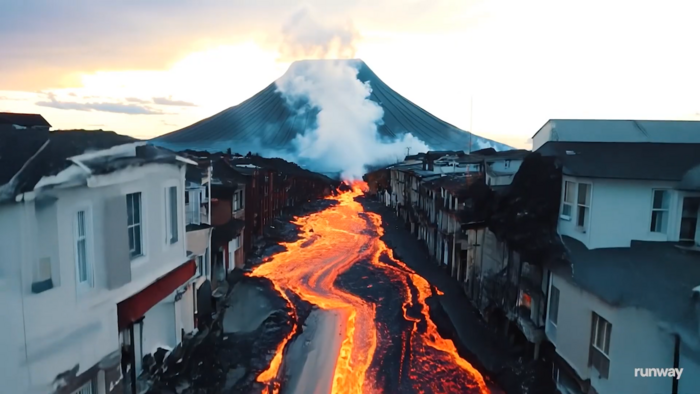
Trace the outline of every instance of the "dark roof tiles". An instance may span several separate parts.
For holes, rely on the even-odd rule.
[[[700,163],[700,144],[672,143],[630,143],[600,142],[560,142],[550,141],[541,146],[537,151],[544,156],[556,156],[562,165],[564,174],[579,177],[644,180],[680,181],[686,172]]]

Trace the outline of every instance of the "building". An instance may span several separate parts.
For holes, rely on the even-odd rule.
[[[700,206],[700,183],[691,174],[700,168],[700,144],[639,142],[567,142],[549,141],[536,150],[541,154],[554,157],[561,166],[562,177],[558,199],[557,227],[567,251],[567,263],[554,266],[550,274],[546,336],[555,345],[557,355],[554,376],[561,391],[567,393],[680,393],[691,392],[700,386],[700,320],[697,287],[700,283],[700,234],[697,217]],[[684,368],[682,378],[666,377],[643,378],[634,376],[637,368]],[[677,126],[671,125],[665,130],[686,130],[686,121]],[[681,133],[677,138],[672,134],[657,136],[673,140],[689,137]]]
[[[40,114],[30,114],[14,113],[0,112],[0,131],[24,130],[28,129],[30,130],[47,132],[52,127]]]
[[[0,246],[0,315],[6,323],[1,346],[5,351],[0,372],[4,390],[15,393],[106,393],[134,391],[143,356],[161,347],[172,348],[182,339],[183,329],[193,327],[192,300],[188,284],[197,271],[196,263],[186,254],[184,193],[186,165],[194,163],[167,151],[127,137],[100,131],[53,131],[27,128],[0,131]]]
[[[591,120],[569,119],[550,119],[532,136],[532,151],[537,150],[548,141],[567,142],[587,142],[670,143],[700,143],[700,122],[696,121],[632,120]]]

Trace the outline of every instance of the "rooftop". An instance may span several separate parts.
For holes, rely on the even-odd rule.
[[[700,164],[700,144],[676,143],[630,143],[608,142],[566,142],[549,141],[536,150],[544,156],[556,156],[562,164],[564,175],[595,178],[642,180],[680,181],[686,173],[694,167]]]
[[[45,119],[42,115],[38,114],[11,113],[7,112],[0,112],[0,124],[11,125],[15,125],[27,128],[36,127],[41,127],[50,128],[51,126]]]
[[[662,322],[679,327],[691,329],[697,334],[697,318],[693,297],[693,289],[700,284],[700,253],[682,250],[671,243],[633,241],[630,248],[605,248],[589,250],[581,242],[564,235],[563,240],[568,252],[571,265],[560,269],[557,273],[569,277],[575,284],[599,297],[608,304],[618,307],[634,307],[649,310]]]
[[[700,143],[700,121],[647,120],[606,120],[552,119],[543,125],[533,137],[548,126],[553,129],[551,140],[592,142],[596,141],[605,142],[638,142],[661,143]]]

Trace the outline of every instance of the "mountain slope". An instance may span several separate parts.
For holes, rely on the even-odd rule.
[[[290,107],[273,82],[260,92],[243,102],[187,127],[156,138],[155,143],[176,150],[192,149],[215,150],[224,150],[230,148],[235,152],[242,153],[249,151],[282,150],[288,149],[292,140],[298,135],[315,126],[317,111],[312,110],[300,115],[296,109]],[[384,111],[383,124],[378,126],[378,133],[381,139],[392,140],[409,132],[434,150],[468,150],[470,134],[432,115],[399,94],[386,84],[361,60],[345,60],[358,69],[357,78],[363,82],[368,82],[372,90],[370,99],[380,105]],[[493,147],[499,150],[512,149],[506,145],[473,135],[471,141],[473,150],[489,147]],[[319,62],[325,60],[308,60],[302,62]]]

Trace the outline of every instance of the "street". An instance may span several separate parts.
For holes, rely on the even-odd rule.
[[[428,299],[441,292],[397,258],[380,238],[383,234],[380,216],[365,210],[355,198],[363,194],[358,185],[352,191],[336,196],[337,204],[318,212],[296,219],[301,233],[297,241],[283,244],[286,250],[275,255],[268,261],[254,268],[249,276],[269,279],[277,292],[286,302],[291,327],[280,340],[268,365],[255,379],[263,393],[371,393],[375,392],[428,393],[489,393],[490,389],[481,373],[459,354],[452,341],[441,336],[430,315]],[[231,321],[239,320],[245,313],[241,310],[252,306],[240,306],[237,312],[229,311]],[[311,311],[298,312],[298,306],[313,305]],[[248,304],[265,305],[246,296]],[[237,328],[231,331],[247,331]]]

